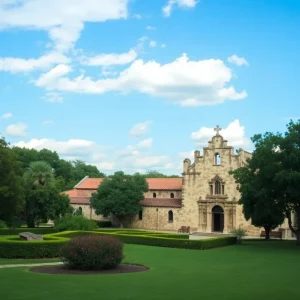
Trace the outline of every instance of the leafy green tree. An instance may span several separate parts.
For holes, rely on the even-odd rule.
[[[255,146],[255,150],[251,158],[247,161],[247,165],[243,167],[230,172],[234,177],[236,181],[239,185],[239,189],[241,196],[239,203],[243,205],[243,212],[246,220],[250,220],[254,226],[260,227],[264,227],[266,234],[266,238],[268,241],[270,231],[274,229],[284,222],[284,210],[278,198],[278,194],[276,192],[274,179],[277,173],[281,168],[276,151],[276,149],[279,139],[278,137],[267,132],[264,136],[260,135],[255,135],[252,139]]]
[[[96,166],[88,165],[83,161],[81,160],[75,160],[74,162],[73,160],[74,171],[74,175],[73,177],[77,182],[84,178],[86,176],[88,176],[92,178],[101,178],[105,177],[105,174],[99,171]]]
[[[91,205],[95,210],[96,214],[100,214],[107,215],[112,214],[118,218],[122,228],[124,225],[125,218],[131,217],[137,214],[141,208],[140,201],[144,200],[144,192],[148,191],[148,184],[143,176],[138,173],[131,175],[127,175],[120,171],[119,172],[115,172],[113,176],[104,179],[98,188],[97,192],[92,195],[91,200]]]
[[[25,200],[24,211],[23,211],[27,226],[32,228],[41,220],[55,219],[69,211],[70,211],[69,196],[60,194],[55,184],[52,167],[47,163],[43,161],[38,161],[36,162],[32,162],[24,174]]]
[[[290,230],[297,236],[297,245],[300,245],[300,188],[299,190],[300,182],[300,119],[296,122],[290,121],[287,126],[287,130],[283,136],[279,139],[277,149],[277,156],[281,167],[280,171],[276,174],[275,179],[276,191],[280,198],[280,202],[284,207]],[[292,218],[292,213],[294,213],[296,217],[296,223],[293,225]]]
[[[22,207],[23,201],[23,190],[22,171],[21,164],[17,160],[16,155],[13,153],[4,139],[0,137],[0,219],[4,220],[9,226],[12,224],[13,217],[17,215],[20,211]]]
[[[146,178],[178,178],[181,176],[175,175],[166,175],[157,171],[153,170],[154,171],[150,171],[146,172],[146,174],[142,175]]]

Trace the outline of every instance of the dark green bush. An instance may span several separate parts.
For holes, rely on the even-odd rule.
[[[101,220],[103,221],[95,221],[98,227],[103,228],[113,227],[112,226],[112,225],[111,221],[105,221]]]
[[[11,238],[4,238],[4,237],[0,239],[0,258],[22,258],[26,259],[33,258],[51,258],[58,257],[59,251],[64,244],[69,240],[68,238],[45,236],[44,240],[38,241],[25,241],[21,240],[17,237]]]
[[[55,228],[51,227],[45,227],[31,228],[24,227],[20,228],[4,228],[0,229],[0,236],[3,235],[17,235],[22,232],[31,232],[35,234],[49,234],[57,232],[57,231]]]
[[[93,220],[88,219],[81,215],[72,215],[68,214],[63,217],[55,221],[55,227],[57,231],[76,230],[91,230],[96,229],[98,228],[96,224]]]
[[[60,256],[63,262],[69,267],[75,269],[87,270],[108,269],[116,268],[120,264],[124,257],[123,254],[123,243],[119,240],[113,237],[94,235],[86,235],[71,239],[69,242],[62,247],[60,252]]]
[[[4,221],[0,220],[0,229],[7,228],[7,225]]]

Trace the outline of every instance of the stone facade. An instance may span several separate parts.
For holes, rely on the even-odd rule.
[[[194,159],[193,164],[190,159],[184,159],[182,178],[166,178],[148,179],[149,190],[145,195],[145,199],[141,202],[142,206],[142,211],[130,221],[130,227],[140,229],[176,231],[182,226],[190,226],[192,232],[200,232],[209,233],[214,232],[229,233],[232,229],[241,227],[247,230],[248,235],[254,236],[258,236],[263,229],[254,227],[250,222],[245,220],[242,211],[242,206],[238,204],[240,196],[237,186],[233,177],[229,172],[245,165],[247,159],[251,157],[251,153],[240,149],[235,151],[219,133],[219,127],[216,127],[217,134],[208,142],[208,146],[203,148],[202,156],[198,150],[194,152]],[[89,207],[89,196],[96,190],[102,179],[94,179],[90,178],[90,183],[84,179],[77,186],[76,195],[71,202],[74,207],[82,206],[83,214],[87,217],[93,219],[103,219],[103,217],[95,215],[95,212]],[[281,227],[287,229],[287,221]],[[73,195],[75,190],[68,191],[70,195]],[[78,204],[79,199],[85,200],[82,203]]]

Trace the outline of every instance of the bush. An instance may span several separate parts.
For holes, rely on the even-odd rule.
[[[105,221],[101,220],[103,221],[95,221],[98,227],[103,228],[113,227],[112,226],[112,225],[111,221]]]
[[[71,239],[67,244],[62,247],[60,252],[60,256],[63,262],[69,267],[75,269],[87,270],[108,269],[116,268],[120,264],[124,257],[123,254],[123,244],[117,239],[113,237],[102,236],[92,235],[86,235]]]
[[[5,228],[7,228],[7,225],[4,221],[0,220],[0,229]]]
[[[22,258],[26,259],[35,258],[53,258],[59,256],[59,251],[64,244],[70,240],[68,238],[45,236],[44,240],[30,241],[20,240],[19,237],[10,237],[6,238],[4,237],[0,239],[0,258]]]
[[[69,215],[69,214],[55,221],[55,227],[57,231],[76,230],[92,230],[97,229],[97,224],[93,221],[88,219],[81,215]]]
[[[246,232],[246,230],[241,228],[236,228],[238,229],[233,229],[231,232],[233,235],[234,236],[237,238],[237,242],[238,244],[242,244],[242,240],[246,235],[247,230]]]

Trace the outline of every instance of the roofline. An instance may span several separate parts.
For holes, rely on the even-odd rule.
[[[74,186],[74,189],[78,187],[77,186],[81,184],[85,179],[89,178],[89,176],[86,176]]]

